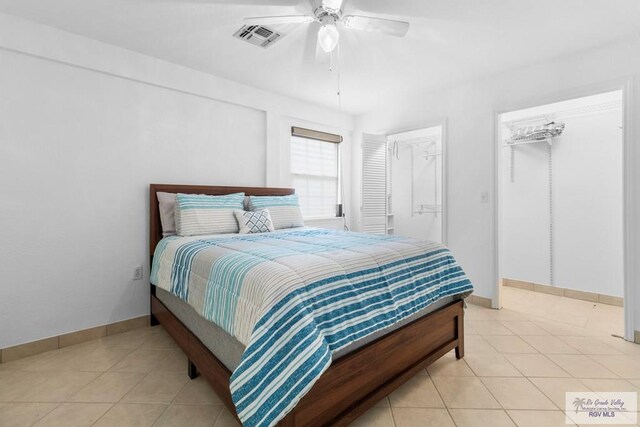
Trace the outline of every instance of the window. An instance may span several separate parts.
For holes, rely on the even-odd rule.
[[[340,203],[339,186],[339,142],[343,139],[339,136],[295,127],[292,129],[291,150],[291,169],[293,185],[299,198],[303,215],[306,219],[336,217],[336,205]]]

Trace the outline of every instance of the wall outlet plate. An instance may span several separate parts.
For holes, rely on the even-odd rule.
[[[143,276],[143,266],[136,266],[133,273],[133,280],[142,280]]]

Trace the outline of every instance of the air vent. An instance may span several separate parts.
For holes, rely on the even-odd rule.
[[[244,40],[256,46],[267,48],[272,45],[284,35],[265,26],[257,25],[245,25],[238,30],[234,35],[234,37]]]

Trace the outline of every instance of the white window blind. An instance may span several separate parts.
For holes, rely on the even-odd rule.
[[[335,217],[338,200],[339,176],[339,144],[296,136],[292,136],[291,143],[291,169],[293,185],[299,198],[303,216],[307,219]]]
[[[363,231],[367,233],[380,234],[386,234],[387,230],[387,171],[386,167],[387,159],[387,144],[385,136],[367,135],[365,133],[363,141],[363,166],[362,197],[362,211]]]

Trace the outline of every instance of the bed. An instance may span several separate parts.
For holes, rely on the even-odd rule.
[[[192,284],[191,296],[186,295],[186,288],[167,285],[168,278],[185,269],[177,263],[178,254],[191,251],[197,246],[202,253],[217,254],[215,260],[259,258],[260,276],[273,276],[271,282],[290,278],[275,273],[284,259],[301,269],[323,262],[328,265],[349,265],[349,256],[358,262],[385,251],[393,256],[401,249],[413,254],[424,250],[416,243],[357,234],[338,234],[334,231],[300,228],[259,235],[211,236],[204,238],[163,238],[157,199],[157,192],[192,194],[224,195],[242,192],[249,196],[284,196],[294,194],[293,189],[168,185],[151,184],[150,189],[150,251],[153,268],[151,291],[151,324],[162,324],[189,358],[189,377],[194,378],[198,375],[204,376],[233,415],[241,414],[247,425],[298,426],[346,425],[431,363],[453,349],[458,359],[464,356],[463,299],[470,291],[468,280],[456,279],[439,286],[436,300],[435,287],[425,288],[424,298],[405,299],[410,302],[389,311],[397,314],[398,321],[380,326],[388,317],[368,315],[377,322],[375,331],[352,336],[350,340],[340,336],[317,334],[313,321],[305,351],[282,350],[274,344],[273,348],[263,343],[276,342],[275,334],[261,321],[268,316],[263,313],[253,321],[237,320],[241,326],[234,329],[217,319],[207,316],[206,304],[193,302],[225,299],[202,296],[205,291]],[[282,389],[289,390],[288,384],[300,385],[299,393],[273,401],[283,406],[271,405],[265,399],[262,406],[270,410],[271,406],[283,414],[248,418],[239,398],[266,393],[263,376],[272,374],[264,368],[282,364],[281,370],[288,370],[288,377],[281,381]],[[283,323],[289,318],[283,314],[277,341],[284,340],[282,331],[298,325],[292,322],[289,327]],[[282,345],[298,344],[298,335],[291,334],[291,339]],[[275,246],[281,259],[269,258]],[[222,288],[233,288],[231,278]],[[393,273],[381,268],[379,276]],[[160,267],[169,259],[173,260],[171,265]],[[289,258],[282,258],[283,246]],[[249,331],[244,323],[257,327]],[[293,247],[301,253],[289,253]],[[306,265],[315,256],[318,261]],[[286,363],[283,354],[291,354]],[[323,279],[315,282],[327,285]],[[366,274],[359,270],[354,275]],[[262,360],[258,366],[254,359]],[[254,370],[254,377],[247,376]]]

